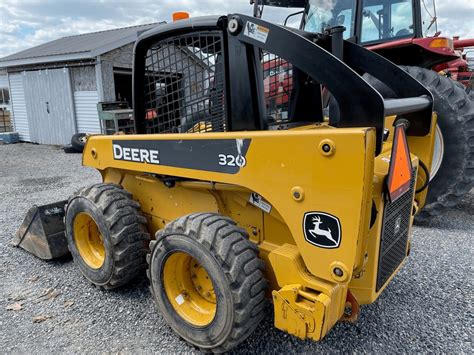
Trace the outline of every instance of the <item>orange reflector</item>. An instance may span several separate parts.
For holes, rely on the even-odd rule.
[[[388,184],[388,190],[391,203],[397,199],[410,189],[410,184],[412,176],[412,168],[409,150],[404,128],[401,124],[395,127],[395,131],[391,155],[391,160],[389,169]]]
[[[448,48],[453,49],[453,42],[446,38],[436,38],[438,39],[434,39],[430,42],[429,47],[434,48]]]
[[[190,14],[187,12],[181,11],[176,12],[172,13],[172,18],[173,22],[180,20],[188,19],[190,18]]]

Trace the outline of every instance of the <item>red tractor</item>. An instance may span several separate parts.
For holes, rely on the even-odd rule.
[[[364,46],[383,56],[400,66],[428,88],[434,96],[434,109],[438,115],[438,126],[433,161],[430,173],[430,187],[427,203],[422,213],[418,214],[418,221],[425,221],[449,208],[456,206],[474,185],[474,93],[469,91],[474,80],[473,70],[469,68],[466,56],[462,52],[465,47],[474,46],[474,39],[463,40],[441,37],[437,27],[436,9],[434,1],[426,0],[254,0],[254,15],[260,18],[264,5],[283,7],[304,8],[286,18],[285,26],[293,15],[302,15],[299,29],[314,33],[325,33],[333,28],[344,26],[343,38]],[[396,96],[390,89],[373,77],[365,75],[367,81],[387,98]],[[270,90],[266,90],[267,105],[272,96]],[[278,86],[276,77],[267,80],[274,83],[274,87]],[[284,97],[288,97],[288,85],[283,84],[286,93]],[[331,100],[329,100],[329,117],[331,110]],[[288,81],[288,76],[278,75]]]

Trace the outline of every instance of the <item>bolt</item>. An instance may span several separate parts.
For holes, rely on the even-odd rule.
[[[331,146],[328,144],[326,143],[322,145],[322,150],[326,153],[330,152],[331,150]]]
[[[337,267],[333,269],[333,271],[336,276],[341,277],[343,276],[343,272],[341,268]]]
[[[258,233],[256,232],[258,232],[256,227],[252,227],[252,234],[255,236],[257,236]]]
[[[294,198],[299,199],[301,195],[299,191],[294,191],[293,194]]]
[[[228,29],[231,34],[237,34],[238,31],[240,26],[238,19],[234,18],[230,20],[228,24]]]
[[[205,295],[206,297],[210,297],[210,292],[206,292]]]

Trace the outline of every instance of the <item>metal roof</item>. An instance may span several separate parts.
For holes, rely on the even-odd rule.
[[[19,52],[2,58],[0,58],[0,68],[4,68],[16,66],[74,60],[91,59],[97,56],[128,44],[134,42],[140,34],[165,22],[156,23],[134,26],[71,36],[60,38]]]

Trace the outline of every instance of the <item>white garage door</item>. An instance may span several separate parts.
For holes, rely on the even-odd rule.
[[[76,120],[77,132],[82,133],[100,133],[100,125],[97,108],[97,104],[99,100],[97,91],[75,91],[74,94]]]
[[[24,76],[21,72],[17,74],[9,74],[10,91],[13,116],[14,127],[15,131],[19,133],[20,140],[25,141],[30,141],[30,137],[28,121],[25,99],[25,94],[24,90],[23,77]]]
[[[69,71],[68,67],[60,69],[50,69],[34,71],[28,71],[24,77],[25,99],[29,124],[31,141],[42,144],[69,144],[72,136],[76,131],[74,119],[74,109]]]

